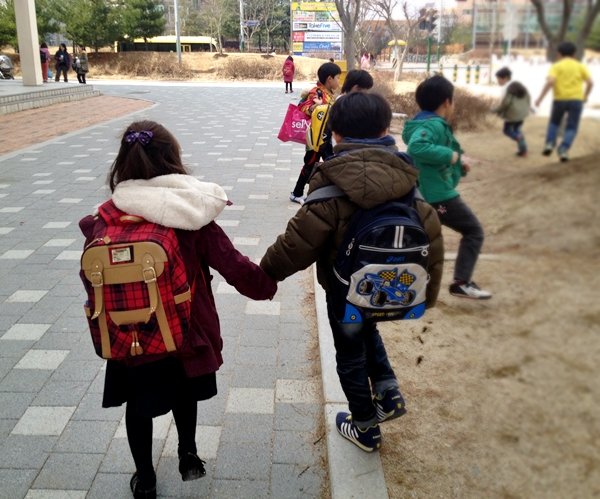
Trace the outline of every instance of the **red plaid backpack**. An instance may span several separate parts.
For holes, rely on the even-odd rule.
[[[139,217],[128,215],[118,209],[111,200],[99,206],[99,215],[106,224],[97,223],[94,239],[84,250],[81,261],[81,277],[88,294],[85,309],[96,353],[102,358],[120,360],[141,355],[145,356],[173,352],[181,347],[189,329],[192,291],[189,285],[177,237],[173,229],[145,221]]]

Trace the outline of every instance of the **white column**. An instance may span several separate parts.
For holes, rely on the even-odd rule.
[[[19,49],[23,79],[23,85],[28,86],[34,86],[43,85],[43,81],[39,51],[38,32],[35,5],[34,0],[15,0],[14,5]]]

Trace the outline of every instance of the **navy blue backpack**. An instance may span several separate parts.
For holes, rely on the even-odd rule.
[[[337,256],[329,282],[334,316],[343,323],[360,323],[366,320],[381,321],[419,319],[425,312],[426,291],[429,280],[428,268],[429,260],[429,239],[417,212],[413,207],[415,199],[423,199],[414,186],[411,191],[399,200],[387,202],[369,210],[359,210],[352,216],[342,245]],[[331,184],[314,190],[306,199],[305,204],[310,204],[347,195],[336,186]]]

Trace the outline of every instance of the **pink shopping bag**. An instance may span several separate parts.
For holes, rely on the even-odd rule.
[[[290,104],[287,111],[286,115],[278,136],[279,139],[284,142],[291,141],[306,145],[306,134],[312,121],[294,104]]]

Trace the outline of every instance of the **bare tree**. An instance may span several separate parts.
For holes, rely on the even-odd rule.
[[[362,0],[360,9],[359,20],[358,20],[354,38],[356,51],[360,57],[360,52],[370,51],[373,38],[375,34],[373,30],[373,22],[377,14],[372,5],[373,0]]]
[[[235,3],[231,0],[204,0],[201,4],[201,13],[204,21],[211,31],[211,35],[216,34],[220,53],[223,54],[222,43],[222,32],[225,24],[229,22],[235,14]]]
[[[348,71],[355,68],[356,58],[354,35],[360,14],[362,0],[335,0],[335,4],[340,17],[341,26],[344,34],[344,47],[346,55],[347,67]]]
[[[373,7],[376,11],[385,21],[394,42],[394,52],[396,60],[396,64],[394,76],[394,80],[398,81],[402,78],[403,66],[405,59],[410,47],[410,44],[414,37],[415,31],[419,29],[419,24],[427,17],[427,12],[421,11],[410,10],[408,0],[401,3],[397,0],[373,0]],[[393,13],[396,8],[400,5],[405,17],[405,21],[401,22],[393,19]],[[404,49],[400,55],[400,40],[405,42]]]
[[[562,0],[563,10],[561,22],[556,33],[552,28],[547,21],[545,5],[547,2],[543,0],[531,0],[537,12],[538,23],[548,43],[547,56],[549,60],[555,61],[557,57],[557,46],[564,41],[567,35],[574,8],[575,0]],[[580,60],[583,56],[585,44],[593,28],[596,19],[600,12],[600,0],[586,0],[586,10],[583,16],[584,22],[577,34],[576,42],[577,50],[577,56]]]

